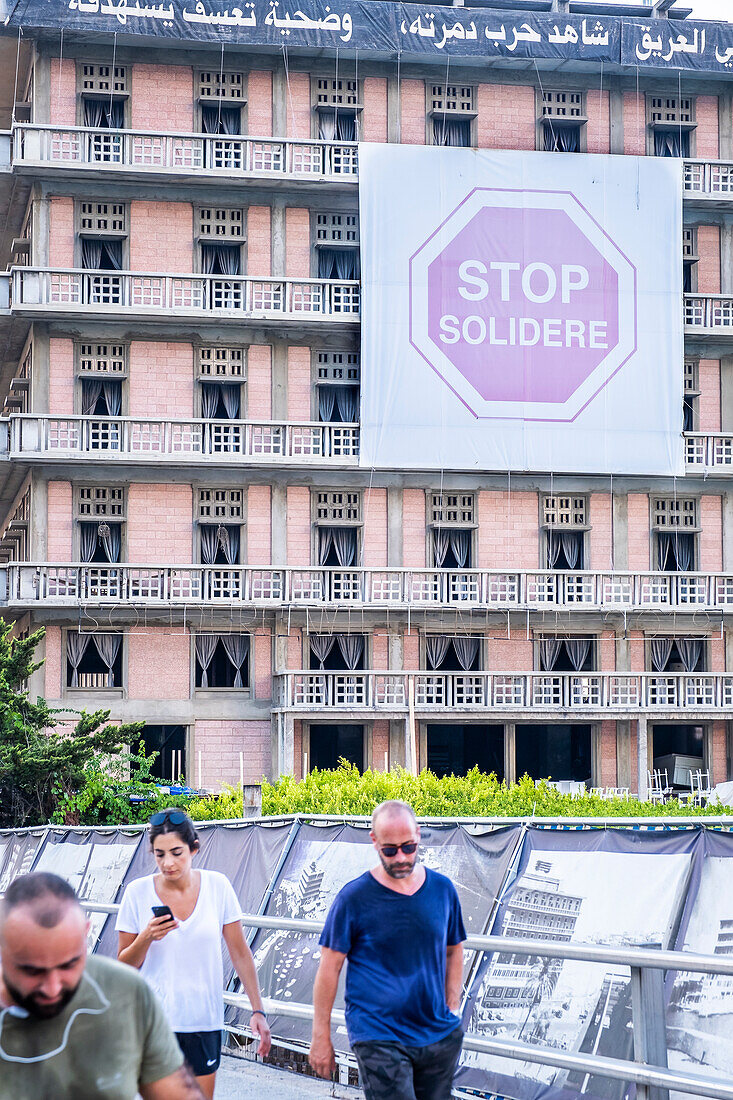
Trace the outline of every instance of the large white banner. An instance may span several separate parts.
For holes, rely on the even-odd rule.
[[[364,144],[359,147],[360,226],[362,258],[362,465],[379,467],[652,474],[683,474],[682,179],[680,162],[672,159]]]

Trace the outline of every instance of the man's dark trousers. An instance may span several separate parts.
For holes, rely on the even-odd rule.
[[[367,1100],[450,1100],[452,1083],[461,1049],[463,1037],[462,1027],[457,1027],[450,1035],[434,1043],[420,1047],[411,1047],[398,1042],[378,1041],[355,1042],[353,1048],[359,1068],[361,1083]]]

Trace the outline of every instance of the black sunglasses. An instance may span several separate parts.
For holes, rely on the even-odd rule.
[[[150,825],[155,826],[163,824],[166,820],[175,825],[181,824],[187,820],[187,814],[181,810],[163,810],[152,815],[149,821]]]
[[[387,857],[394,857],[400,849],[404,854],[408,855],[412,854],[418,849],[418,842],[408,842],[398,845],[385,845],[380,848],[381,853]]]

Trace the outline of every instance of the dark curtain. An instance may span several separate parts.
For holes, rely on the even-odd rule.
[[[319,139],[329,141],[333,140],[347,142],[357,141],[357,121],[355,112],[351,113],[334,109],[332,110],[319,111]]]
[[[89,127],[98,129],[102,128],[117,129],[124,129],[124,101],[111,99],[90,99],[84,98],[84,125]]]
[[[435,118],[433,122],[433,144],[441,146],[467,148],[471,146],[471,125],[468,119],[457,119]]]
[[[118,240],[83,237],[81,242],[82,248],[82,267],[87,270],[98,270],[102,271],[121,270],[122,266],[122,241]]]
[[[673,157],[682,157],[689,156],[690,142],[688,132],[679,130],[654,130],[654,152],[656,156]]]
[[[578,152],[580,148],[580,133],[579,126],[561,123],[553,121],[553,123],[544,123],[544,150],[549,151]]]
[[[359,253],[357,248],[332,249],[328,248],[320,248],[318,252],[318,277],[324,279],[358,280],[360,272]]]
[[[241,109],[236,107],[209,104],[202,106],[202,131],[207,134],[236,136],[241,134]]]
[[[201,263],[202,271],[207,274],[224,275],[241,275],[241,246],[231,244],[219,244],[208,242],[201,242]]]
[[[658,532],[659,570],[672,572],[689,571],[693,568],[694,546],[694,536],[688,533],[668,532]]]

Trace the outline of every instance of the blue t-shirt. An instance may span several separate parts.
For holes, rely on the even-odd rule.
[[[345,991],[347,1029],[351,1043],[362,1041],[395,1041],[417,1047],[426,1046],[449,1035],[461,1022],[445,1005],[446,948],[461,943],[466,937],[458,896],[452,883],[445,876],[426,868],[425,882],[414,895],[404,895],[383,886],[368,871],[342,888],[331,906],[319,944],[348,956]]]

